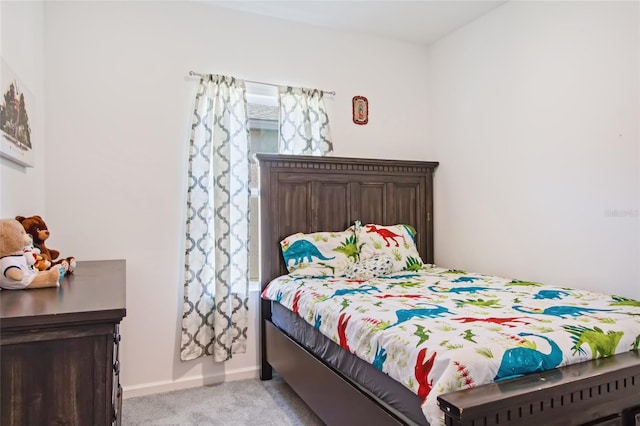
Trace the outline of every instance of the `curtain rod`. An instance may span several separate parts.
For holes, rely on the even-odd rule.
[[[266,83],[257,81],[248,80],[244,80],[245,82],[258,84],[277,87],[281,87],[279,85],[270,83]],[[196,76],[203,77],[209,74],[204,74],[195,72],[193,71],[189,71],[189,76]],[[328,91],[320,90],[325,94],[336,96],[336,92],[334,91]]]

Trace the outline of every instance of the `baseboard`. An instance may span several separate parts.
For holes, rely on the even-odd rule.
[[[124,399],[185,389],[216,384],[233,381],[249,379],[258,377],[259,369],[257,365],[250,367],[231,370],[221,374],[217,374],[206,376],[186,377],[171,381],[170,380],[130,386],[123,386],[123,397]]]

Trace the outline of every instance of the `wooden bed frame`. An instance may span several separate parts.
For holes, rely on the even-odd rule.
[[[438,162],[399,161],[352,158],[291,156],[257,154],[260,167],[261,284],[263,289],[273,278],[287,273],[280,251],[279,241],[295,232],[341,231],[355,222],[388,224],[405,223],[413,225],[418,231],[416,243],[424,262],[433,263],[433,175]],[[640,354],[636,351],[608,358],[578,364],[497,384],[484,385],[473,389],[440,395],[438,399],[447,425],[500,425],[512,423],[520,425],[581,424],[640,426]],[[327,425],[390,425],[411,424],[404,416],[309,352],[271,322],[271,301],[261,299],[261,380],[270,380],[274,369]]]

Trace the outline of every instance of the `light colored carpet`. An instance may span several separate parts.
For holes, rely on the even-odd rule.
[[[257,426],[320,426],[324,425],[281,378],[275,376],[271,381],[261,381],[257,379],[244,380],[127,399],[123,400],[122,415],[122,424],[126,426],[178,426],[213,425],[236,426],[246,425]]]

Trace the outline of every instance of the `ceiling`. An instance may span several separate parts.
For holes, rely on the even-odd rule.
[[[241,11],[274,17],[296,22],[310,24],[343,30],[381,36],[414,43],[429,44],[506,2],[477,0],[467,1],[450,0],[446,1],[421,0],[407,1],[380,1],[376,0],[362,1],[308,1],[304,0],[292,1],[228,1],[204,0],[208,3]]]

